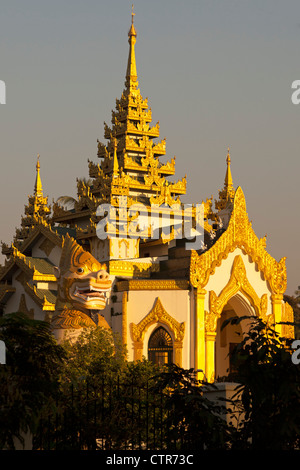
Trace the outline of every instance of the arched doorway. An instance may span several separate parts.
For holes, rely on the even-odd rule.
[[[231,360],[231,353],[235,346],[243,340],[243,332],[247,331],[248,327],[248,321],[244,320],[238,324],[228,324],[222,329],[223,322],[231,317],[242,316],[254,316],[255,312],[253,308],[250,304],[241,294],[237,294],[230,299],[223,308],[221,315],[218,319],[217,324],[215,346],[216,349],[215,354],[215,378],[226,377],[235,370]]]
[[[167,330],[161,326],[154,330],[149,339],[148,346],[148,359],[154,363],[154,364],[161,365],[171,364],[173,361],[173,342],[171,337]]]

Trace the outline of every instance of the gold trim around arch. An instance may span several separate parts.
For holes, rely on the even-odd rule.
[[[255,310],[257,316],[266,321],[268,317],[266,316],[268,305],[268,301],[267,294],[263,294],[261,299],[257,294],[247,278],[246,269],[243,261],[241,255],[237,255],[234,259],[231,275],[227,284],[218,296],[216,294],[213,290],[209,292],[210,311],[205,313],[205,329],[207,333],[215,333],[216,331],[217,321],[221,314],[225,305],[235,294],[239,292],[243,293]]]
[[[146,332],[150,326],[156,323],[159,323],[167,326],[173,335],[174,339],[174,361],[178,366],[182,366],[182,354],[183,340],[185,332],[185,322],[180,323],[169,314],[167,312],[163,306],[159,297],[157,297],[154,305],[150,312],[137,324],[131,323],[130,325],[131,335],[133,340],[134,354],[134,361],[142,360],[143,354],[144,338]]]
[[[205,321],[205,362],[204,369],[206,378],[210,382],[214,382],[215,376],[215,342],[216,338],[217,322],[220,317],[225,306],[231,298],[239,292],[244,295],[254,309],[257,316],[261,318],[265,321],[274,322],[274,314],[267,315],[268,301],[268,297],[266,293],[259,297],[250,283],[247,277],[246,269],[241,255],[237,255],[234,260],[229,281],[217,297],[214,291],[209,291],[209,300],[210,312],[204,311]]]

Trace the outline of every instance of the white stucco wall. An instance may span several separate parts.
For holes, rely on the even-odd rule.
[[[12,284],[16,290],[14,294],[10,298],[7,302],[5,307],[4,314],[13,313],[19,311],[19,307],[20,303],[21,295],[24,294],[27,307],[28,310],[33,309],[34,311],[34,319],[44,319],[44,314],[42,311],[32,299],[25,291],[24,288],[20,282],[16,280],[22,270],[18,270],[12,277]]]

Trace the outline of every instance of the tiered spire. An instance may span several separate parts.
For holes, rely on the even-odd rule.
[[[40,154],[37,158],[36,171],[36,178],[34,188],[34,195],[28,197],[28,203],[25,207],[25,216],[22,216],[21,221],[21,228],[16,229],[16,233],[14,243],[17,247],[25,239],[27,238],[32,228],[37,225],[42,221],[47,222],[49,221],[50,208],[48,206],[48,198],[43,196],[43,191],[41,178],[40,173]]]
[[[232,179],[231,170],[230,166],[231,162],[230,153],[230,149],[228,148],[227,158],[226,159],[227,165],[227,169],[225,179],[225,187],[227,191],[228,196],[229,195],[233,188],[233,184]]]
[[[231,165],[230,149],[228,147],[227,157],[226,159],[227,167],[224,184],[224,186],[223,190],[219,191],[219,199],[215,204],[216,210],[220,210],[224,209],[227,205],[233,202],[235,191],[233,184],[233,182],[230,165]]]
[[[175,158],[163,165],[158,159],[166,153],[166,139],[155,144],[154,139],[159,137],[159,121],[155,126],[150,127],[152,116],[147,99],[143,99],[138,88],[135,48],[137,34],[134,23],[134,14],[132,10],[131,26],[128,34],[129,40],[129,51],[125,84],[125,88],[120,99],[116,101],[116,108],[112,113],[112,126],[105,125],[104,137],[109,140],[106,145],[98,141],[98,157],[102,159],[101,165],[90,164],[90,177],[95,179],[93,186],[93,193],[106,202],[117,204],[119,195],[127,196],[129,203],[139,201],[148,204],[154,203],[160,205],[165,202],[172,204],[180,202],[179,196],[186,192],[186,177],[175,183],[167,183],[166,177],[175,174]]]
[[[43,191],[41,179],[40,174],[40,164],[39,160],[40,156],[38,153],[36,168],[36,180],[34,188],[34,195],[38,197],[43,197]]]
[[[159,136],[159,121],[151,127],[152,115],[151,110],[148,106],[148,100],[143,98],[138,87],[138,82],[135,51],[137,34],[134,23],[134,14],[132,10],[131,19],[131,25],[128,33],[129,51],[124,89],[120,99],[116,99],[116,107],[112,112],[111,127],[104,123],[104,136],[107,141],[106,145],[98,141],[98,156],[100,160],[99,165],[89,161],[89,175],[91,179],[89,182],[79,181],[77,187],[77,200],[74,204],[74,210],[65,210],[57,204],[53,204],[53,220],[60,223],[66,223],[73,227],[77,226],[80,218],[80,226],[83,226],[83,215],[89,218],[86,226],[95,227],[98,221],[96,210],[99,205],[106,203],[118,207],[121,196],[126,196],[127,205],[140,202],[147,206],[154,204],[159,206],[166,203],[169,205],[180,204],[180,196],[186,192],[186,176],[177,182],[168,182],[167,178],[175,174],[175,157],[166,163],[160,162],[160,157],[166,154],[166,140],[155,141]],[[83,210],[87,214],[82,214]]]
[[[137,74],[135,54],[135,46],[137,34],[134,25],[134,17],[135,13],[133,11],[133,4],[132,7],[132,21],[130,29],[128,34],[129,38],[128,42],[130,46],[129,53],[125,84],[127,89],[131,93],[135,91],[138,85],[137,78]]]

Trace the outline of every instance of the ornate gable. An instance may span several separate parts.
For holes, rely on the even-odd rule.
[[[199,255],[194,249],[191,254],[190,275],[191,284],[198,289],[203,289],[206,285],[211,275],[214,274],[216,267],[220,266],[223,260],[227,258],[229,254],[237,248],[241,249],[251,257],[252,261],[256,263],[258,268],[264,275],[269,284],[273,294],[284,294],[287,284],[285,257],[278,262],[266,251],[266,238],[259,239],[256,235],[249,220],[246,208],[246,201],[241,187],[238,187],[235,194],[233,205],[233,209],[227,230],[221,236],[210,249]]]

